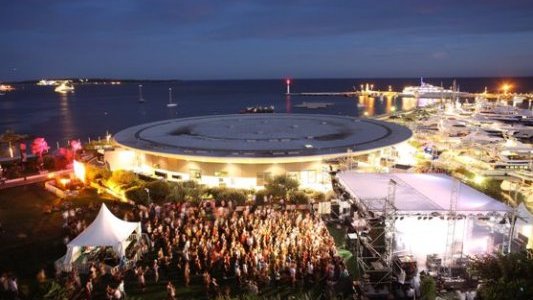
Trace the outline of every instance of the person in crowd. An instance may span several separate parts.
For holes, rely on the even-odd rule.
[[[167,299],[170,300],[175,300],[176,298],[176,290],[174,286],[171,281],[168,281],[167,286]]]
[[[89,278],[86,283],[85,287],[85,291],[86,299],[88,300],[92,299],[92,295],[94,287],[93,284],[93,279],[91,278]]]

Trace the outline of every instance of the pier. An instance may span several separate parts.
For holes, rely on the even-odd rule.
[[[295,93],[290,91],[291,80],[287,79],[286,83],[287,87],[286,94],[288,96],[301,96],[314,97],[312,96],[325,97],[331,96],[334,97],[357,97],[390,98],[395,98],[399,96],[418,98],[430,98],[435,99],[444,98],[448,99],[467,98],[474,98],[480,94],[459,91],[454,88],[452,91],[448,90],[440,92],[432,92],[418,93],[414,95],[410,93],[408,95],[401,92],[393,91],[391,86],[389,86],[388,90],[374,90],[374,85],[367,83],[361,85],[359,90],[354,89],[350,91],[338,92],[301,92]]]
[[[400,92],[390,91],[386,91],[372,90],[370,91],[357,91],[335,92],[309,92],[291,93],[286,95],[293,96],[305,96],[309,97],[318,96],[327,97],[325,96],[350,97],[373,97],[382,98],[380,97],[394,98],[399,96],[419,98],[432,98],[436,99],[441,98],[474,98],[479,95],[484,95],[480,94],[465,92],[441,93],[427,93],[419,94],[415,96],[411,95],[403,94]]]

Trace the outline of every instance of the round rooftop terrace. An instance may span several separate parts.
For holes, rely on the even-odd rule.
[[[126,147],[167,156],[192,156],[234,158],[281,158],[315,156],[332,157],[349,152],[364,152],[400,143],[411,137],[412,133],[408,128],[392,123],[370,119],[360,119],[344,116],[308,114],[248,114],[205,116],[166,120],[134,126],[123,130],[115,134],[114,138],[117,143]]]

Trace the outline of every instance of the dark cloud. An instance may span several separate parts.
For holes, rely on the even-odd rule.
[[[197,76],[203,77],[201,72],[219,77],[223,72],[217,73],[213,69],[229,66],[228,61],[240,63],[231,65],[235,74],[251,74],[256,73],[255,77],[284,72],[297,68],[310,72],[303,59],[313,60],[314,74],[320,74],[320,61],[334,63],[335,59],[350,60],[354,57],[388,57],[388,65],[398,65],[393,60],[402,61],[414,56],[423,57],[429,62],[442,62],[457,59],[459,55],[470,57],[481,50],[489,57],[500,57],[514,64],[517,57],[532,57],[527,51],[533,32],[530,14],[533,9],[533,1],[520,0],[498,1],[494,0],[450,1],[408,0],[375,1],[332,0],[230,0],[226,1],[210,0],[181,1],[173,0],[98,0],[88,1],[56,0],[46,1],[38,0],[8,1],[0,0],[0,11],[0,66],[16,66],[20,77],[51,73],[85,74],[112,73],[104,67],[96,68],[103,61],[111,61],[123,71],[112,70],[118,74],[141,76],[143,71],[162,77],[183,75],[169,72],[167,62],[194,68]],[[0,71],[0,79],[14,77],[10,67]],[[294,57],[283,66],[276,66],[282,57]],[[528,67],[522,64],[515,69],[521,72]],[[333,67],[329,65],[321,69],[329,72]],[[166,71],[157,72],[156,67]]]

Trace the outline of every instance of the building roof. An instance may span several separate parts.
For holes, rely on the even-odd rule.
[[[344,116],[307,114],[276,114],[247,114],[208,116],[174,119],[144,124],[128,128],[117,133],[114,138],[117,143],[127,147],[161,154],[215,157],[239,157],[262,158],[316,156],[353,152],[363,152],[400,143],[411,137],[412,133],[408,128],[397,124],[369,119],[360,119]]]
[[[387,196],[389,183],[393,179],[396,183],[396,190],[394,200],[394,205],[399,213],[427,213],[448,211],[450,206],[453,178],[449,176],[440,174],[420,174],[406,173],[384,174],[366,174],[351,171],[338,174],[339,181],[350,194],[360,200],[369,211],[381,211],[384,206],[384,200]],[[509,212],[512,208],[472,188],[461,182],[459,190],[456,212],[461,213],[472,213]]]

